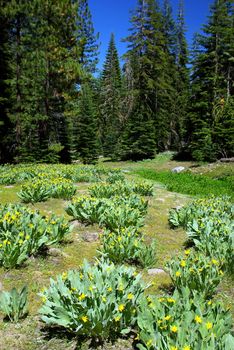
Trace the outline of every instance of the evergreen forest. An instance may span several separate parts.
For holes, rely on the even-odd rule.
[[[209,16],[200,33],[195,34],[192,50],[188,49],[185,33],[184,5],[182,0],[178,1],[178,11],[174,14],[169,0],[137,0],[137,6],[129,16],[129,35],[122,40],[128,43],[122,67],[115,40],[115,32],[111,35],[105,61],[101,71],[97,71],[100,47],[99,36],[94,26],[88,0],[0,0],[0,163],[69,163],[79,160],[85,163],[95,163],[98,157],[102,156],[117,160],[141,160],[154,158],[157,153],[165,151],[174,151],[180,159],[188,159],[213,162],[219,159],[232,157],[234,153],[234,13],[233,2],[226,0],[214,0],[210,10]]]

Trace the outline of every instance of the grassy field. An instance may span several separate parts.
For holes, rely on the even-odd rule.
[[[125,171],[127,177],[135,179],[141,177],[148,179],[154,184],[154,196],[150,199],[148,212],[143,230],[148,238],[157,238],[157,259],[156,268],[163,268],[167,260],[183,251],[186,240],[185,232],[181,229],[171,230],[168,223],[168,209],[189,203],[193,199],[192,195],[223,194],[231,195],[231,188],[232,166],[219,164],[215,166],[201,165],[197,167],[196,164],[172,161],[170,153],[158,156],[155,160],[136,163],[130,162],[119,163],[101,162],[107,168],[117,167]],[[8,290],[14,287],[20,287],[25,284],[29,284],[29,316],[18,324],[11,324],[0,318],[0,350],[59,350],[92,349],[88,342],[81,343],[70,335],[59,332],[48,333],[40,321],[37,311],[41,303],[38,294],[42,288],[49,285],[50,278],[69,269],[78,268],[84,258],[93,261],[100,242],[85,242],[84,237],[85,233],[102,232],[98,226],[86,226],[76,222],[71,234],[62,245],[58,245],[56,250],[49,250],[45,256],[36,256],[28,260],[24,266],[18,269],[10,270],[0,269],[0,289]],[[149,276],[147,270],[142,270],[143,280],[154,282],[150,292],[161,294],[166,290],[170,289],[170,278],[165,272],[154,276]],[[51,199],[46,202],[30,205],[45,214],[53,213],[67,217],[64,208],[68,202],[58,199]],[[223,300],[228,307],[232,307],[232,301],[234,297],[234,284],[230,277],[225,277],[218,290],[217,298]],[[20,185],[0,186],[0,204],[19,202],[17,194]],[[105,344],[103,349],[114,349],[123,350],[132,349],[131,340],[121,339],[115,344]],[[177,165],[182,165],[190,169],[191,174],[169,176],[169,170]],[[89,185],[88,183],[77,183],[78,195],[86,193]],[[174,176],[181,179],[178,182]],[[213,180],[218,177],[223,180]]]

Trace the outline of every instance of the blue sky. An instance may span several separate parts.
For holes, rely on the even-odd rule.
[[[101,44],[100,49],[99,63],[98,68],[101,68],[105,58],[106,52],[112,31],[115,35],[116,45],[120,56],[126,52],[126,43],[122,43],[121,39],[127,36],[129,27],[130,11],[136,7],[137,0],[89,0],[89,5],[91,10],[95,31],[100,33],[100,40]],[[184,0],[185,8],[185,20],[187,29],[186,36],[189,44],[191,44],[193,35],[196,32],[200,31],[201,27],[206,21],[210,6],[213,2],[213,0]],[[170,0],[175,13],[177,13],[177,8],[178,0]]]

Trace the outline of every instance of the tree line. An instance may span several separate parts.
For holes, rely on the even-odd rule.
[[[189,52],[185,36],[184,8],[182,0],[178,4],[178,13],[174,15],[169,0],[164,0],[161,6],[157,0],[138,0],[136,9],[131,14],[129,36],[123,39],[127,44],[127,50],[124,56],[124,64],[121,68],[115,41],[114,32],[111,36],[102,71],[98,76],[96,70],[98,60],[99,40],[94,28],[88,0],[0,0],[0,162],[68,162],[80,160],[86,163],[94,163],[100,155],[116,160],[140,160],[154,157],[158,151],[173,150],[181,157],[205,161],[213,161],[221,157],[229,157],[233,155],[234,144],[234,100],[233,96],[234,54],[234,15],[232,1],[215,0],[210,10],[210,15],[203,29],[203,33],[195,35],[192,51]]]

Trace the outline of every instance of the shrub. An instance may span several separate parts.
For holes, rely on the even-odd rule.
[[[106,231],[101,236],[101,242],[102,246],[100,250],[102,254],[106,257],[111,261],[115,263],[121,263],[125,262],[130,263],[137,264],[143,267],[151,267],[155,263],[156,259],[156,251],[155,242],[151,245],[146,245],[144,241],[142,234],[133,227],[118,229],[114,232]]]
[[[228,197],[223,197],[221,198],[199,199],[184,207],[178,210],[172,209],[169,215],[169,222],[174,227],[182,226],[186,229],[189,240],[193,243],[200,252],[211,257],[216,256],[222,263],[226,269],[230,269],[233,265],[234,256],[233,251],[234,244],[233,235],[234,226],[233,221],[233,206]]]
[[[119,197],[117,196],[112,198],[111,200],[106,198],[97,198],[85,196],[74,198],[68,205],[66,209],[67,214],[80,221],[84,223],[91,224],[97,223],[101,226],[109,228],[110,230],[114,230],[122,227],[137,226],[139,229],[143,224],[143,217],[146,213],[148,202],[142,199],[135,195],[125,198]]]
[[[42,320],[48,325],[55,325],[63,327],[76,334],[103,339],[112,338],[121,333],[124,334],[128,333],[135,324],[136,320],[136,308],[140,299],[143,295],[144,287],[141,283],[141,279],[140,275],[136,275],[135,270],[124,266],[116,266],[112,263],[101,260],[95,267],[85,261],[79,271],[70,271],[57,277],[57,280],[51,280],[50,287],[40,294],[44,303],[40,311]]]
[[[118,182],[113,184],[105,183],[95,184],[89,188],[90,195],[97,198],[110,198],[114,196],[122,196],[124,197],[129,196],[133,194],[138,194],[142,196],[151,196],[153,193],[153,187],[151,184],[145,183],[136,183],[122,182]]]
[[[27,299],[28,295],[28,291],[26,286],[24,286],[21,291],[18,291],[14,288],[9,292],[4,291],[0,292],[0,311],[3,312],[4,316],[8,318],[12,322],[17,322],[27,314],[28,308],[28,304]]]
[[[185,255],[171,260],[166,264],[167,269],[176,288],[180,290],[184,287],[188,287],[191,291],[195,290],[197,291],[206,298],[211,297],[214,293],[222,277],[223,273],[220,263],[217,259],[208,257],[203,254],[199,254],[196,252],[190,252],[190,250],[186,250]]]
[[[191,297],[191,291],[187,288],[183,288],[179,293],[177,289],[172,296],[168,295],[164,297],[157,298],[149,296],[148,301],[141,299],[138,316],[138,322],[139,332],[138,336],[139,342],[137,346],[140,350],[174,350],[178,349],[189,350],[231,350],[233,347],[234,339],[231,335],[231,331],[232,323],[230,311],[224,309],[222,305],[211,301],[204,301],[201,297],[198,292],[194,292]]]
[[[71,199],[75,195],[76,191],[76,186],[69,180],[63,178],[47,179],[43,178],[42,174],[40,174],[41,179],[34,180],[27,184],[23,185],[21,190],[18,194],[19,198],[25,203],[33,203],[38,202],[45,201],[49,198],[54,198]]]
[[[18,196],[21,200],[22,202],[27,203],[32,203],[46,201],[51,195],[51,190],[50,190],[45,182],[41,180],[38,180],[28,184],[22,186],[22,188],[18,194]]]
[[[41,248],[61,241],[70,232],[70,228],[67,222],[63,218],[59,218],[54,215],[47,217],[40,215],[38,211],[34,211],[19,205],[7,205],[0,207],[0,264],[6,268],[12,268],[21,265],[27,258],[29,256],[38,252]]]

